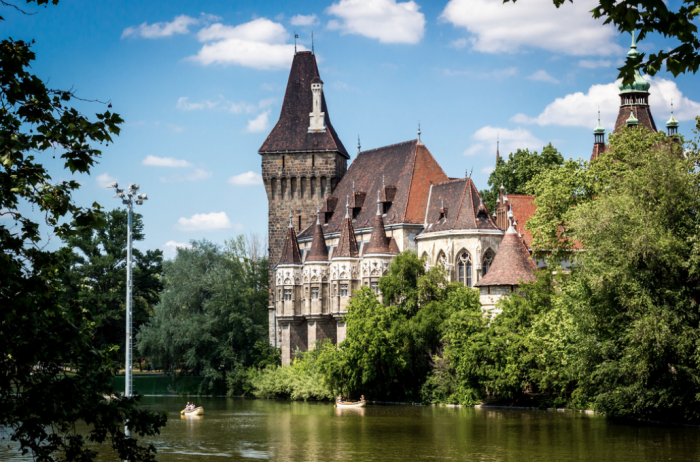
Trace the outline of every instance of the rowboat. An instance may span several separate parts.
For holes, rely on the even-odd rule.
[[[366,403],[366,401],[358,401],[354,402],[344,401],[340,401],[335,403],[338,408],[360,408],[365,407]]]
[[[196,407],[195,409],[191,410],[183,410],[181,411],[181,415],[190,416],[203,415],[204,409],[203,411],[203,407]]]

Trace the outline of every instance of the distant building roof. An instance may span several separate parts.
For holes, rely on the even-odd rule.
[[[517,232],[521,235],[528,249],[531,249],[533,238],[530,232],[526,227],[527,222],[537,209],[536,205],[534,203],[534,197],[529,195],[524,195],[508,194],[507,197],[508,201],[508,205],[512,207],[513,217],[516,223],[515,228]]]
[[[313,110],[313,96],[310,83],[321,83],[314,53],[306,51],[295,53],[279,120],[259,150],[259,153],[288,152],[336,151],[349,159],[350,157],[336,133],[331,123],[325,99],[322,93],[322,102],[321,111],[325,113],[325,132],[309,133],[310,114]]]

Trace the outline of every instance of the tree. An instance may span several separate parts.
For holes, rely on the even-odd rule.
[[[267,333],[267,259],[250,250],[263,248],[259,245],[246,247],[244,237],[229,240],[225,249],[207,241],[192,242],[192,248],[180,248],[175,259],[164,263],[163,270],[165,285],[160,302],[154,307],[154,317],[142,327],[137,336],[138,349],[145,356],[162,364],[173,373],[202,375],[206,380],[204,386],[210,390],[227,386],[230,394],[239,394],[244,386],[246,369],[262,356],[270,355],[254,350],[256,343],[265,340]]]
[[[492,213],[496,210],[496,201],[499,197],[501,184],[503,185],[507,194],[527,194],[526,184],[537,175],[551,168],[562,165],[564,161],[563,156],[549,143],[539,154],[535,151],[523,150],[519,149],[514,153],[510,153],[507,162],[500,158],[494,171],[490,174],[488,182],[490,189],[481,191],[480,193],[486,205]]]
[[[119,346],[119,360],[123,360],[125,343],[125,314],[127,238],[127,210],[115,209],[102,215],[104,219],[104,226],[95,227],[81,227],[76,223],[72,224],[79,234],[64,238],[68,267],[62,274],[67,299],[80,302],[85,309],[91,310],[95,324],[94,338],[101,349],[115,344]],[[153,306],[159,301],[159,294],[163,287],[161,276],[163,256],[160,250],[142,252],[136,248],[132,250],[133,272],[132,294],[133,328],[134,332],[138,332],[141,325],[151,317]],[[134,213],[132,227],[132,241],[137,242],[144,239],[142,214]]]
[[[43,213],[45,226],[61,239],[77,235],[75,225],[86,228],[100,226],[103,221],[98,203],[83,209],[72,200],[72,192],[81,186],[75,181],[55,182],[37,157],[58,154],[70,173],[89,173],[102,152],[90,143],[110,143],[119,130],[120,116],[108,110],[97,114],[94,122],[68,105],[76,96],[72,91],[50,89],[38,78],[27,71],[35,57],[28,43],[9,39],[0,42],[0,212],[3,218],[0,222],[0,408],[0,426],[9,429],[10,437],[37,460],[94,460],[97,454],[85,444],[109,442],[122,460],[153,460],[154,446],[140,446],[136,438],[126,438],[123,429],[126,421],[134,436],[154,435],[165,422],[165,416],[138,409],[134,398],[118,398],[108,401],[102,397],[112,395],[113,351],[99,349],[91,339],[94,321],[81,304],[65,299],[59,273],[65,266],[64,254],[40,249],[40,225],[22,214],[17,208],[30,205]],[[86,430],[77,433],[75,426],[80,420],[88,425]],[[62,368],[69,363],[75,370],[69,374]]]
[[[608,152],[591,164],[568,165],[559,169],[574,172],[574,182],[557,182],[563,172],[552,169],[533,182],[538,208],[535,220],[529,221],[538,248],[538,238],[565,249],[571,241],[580,242],[586,251],[575,253],[575,266],[567,283],[563,284],[560,303],[572,317],[577,336],[573,372],[578,383],[577,394],[597,410],[615,415],[675,422],[700,422],[700,358],[697,347],[700,341],[700,283],[697,260],[700,223],[697,212],[700,187],[698,146],[694,143],[684,144],[669,140],[664,134],[639,129],[623,131],[610,137]],[[574,197],[576,201],[561,209],[550,204],[558,197]]]
[[[634,31],[639,31],[638,41],[642,40],[650,33],[656,33],[679,40],[680,44],[671,50],[660,50],[646,58],[646,54],[642,53],[636,58],[628,57],[624,65],[619,68],[619,78],[623,78],[625,85],[633,82],[635,69],[640,69],[653,76],[660,70],[665,62],[668,71],[675,76],[688,72],[696,73],[700,65],[700,40],[695,22],[700,15],[700,0],[684,0],[676,11],[669,9],[669,5],[662,0],[600,0],[598,6],[591,10],[593,19],[605,18],[604,24],[614,24],[620,32],[632,33]],[[554,5],[558,8],[567,0],[553,0]],[[504,0],[506,2],[515,0]]]

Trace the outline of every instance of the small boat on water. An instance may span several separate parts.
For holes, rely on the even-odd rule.
[[[186,409],[181,411],[181,415],[190,416],[203,415],[204,409],[203,411],[203,407],[197,407],[194,409],[190,410],[186,410]]]
[[[357,401],[353,402],[349,401],[336,401],[336,406],[339,408],[358,408],[365,407],[366,403],[367,402],[363,400],[361,401]]]

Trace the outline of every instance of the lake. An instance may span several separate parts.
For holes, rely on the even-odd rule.
[[[700,429],[614,423],[604,417],[570,412],[560,412],[409,406],[369,405],[365,409],[337,410],[329,403],[312,403],[241,399],[148,397],[142,400],[143,405],[153,409],[170,411],[170,418],[162,433],[151,441],[157,447],[159,461],[269,460],[274,461],[512,461],[520,462],[541,461],[700,461]],[[189,398],[205,408],[205,416],[184,418],[178,414]],[[19,460],[17,452],[9,452],[6,447],[0,451],[0,460]],[[103,460],[114,460],[106,452]]]

